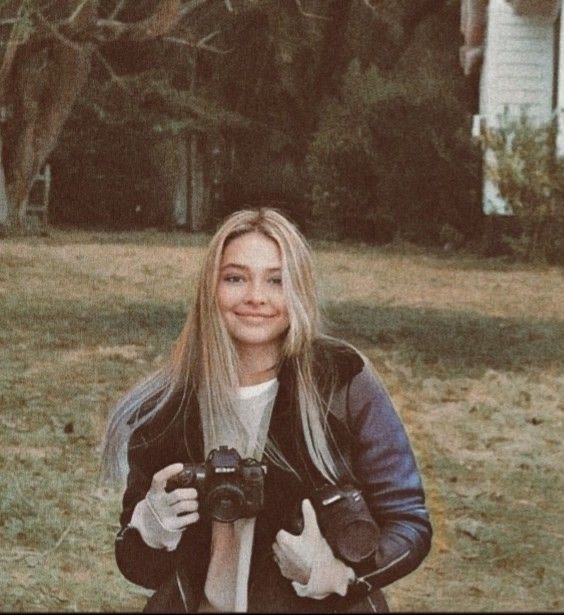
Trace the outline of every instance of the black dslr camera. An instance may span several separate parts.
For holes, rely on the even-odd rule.
[[[321,532],[331,548],[335,556],[352,565],[357,564],[373,555],[376,549],[379,529],[370,512],[360,490],[350,485],[342,486],[326,485],[314,491],[309,497],[314,507]],[[300,504],[290,523],[290,531],[297,534],[302,533],[304,525]]]
[[[264,481],[267,467],[252,458],[242,459],[235,449],[222,446],[210,452],[204,464],[185,464],[183,470],[168,480],[164,490],[169,492],[179,488],[197,488],[200,499],[200,511],[202,515],[221,522],[231,522],[244,517],[254,517],[264,507]]]

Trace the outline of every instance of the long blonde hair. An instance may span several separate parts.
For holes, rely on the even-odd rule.
[[[295,374],[298,403],[305,441],[311,460],[325,478],[331,482],[337,481],[337,469],[326,437],[328,401],[322,399],[314,378],[313,367],[313,343],[321,336],[321,319],[315,284],[311,254],[306,241],[294,224],[276,210],[269,208],[242,210],[228,216],[209,243],[200,272],[194,304],[167,363],[159,370],[129,392],[117,406],[108,424],[102,460],[103,481],[122,482],[127,474],[127,445],[132,430],[155,417],[173,395],[196,393],[199,402],[205,443],[217,443],[217,434],[237,433],[242,427],[234,410],[234,393],[238,384],[238,359],[236,350],[217,307],[216,294],[221,259],[225,248],[230,241],[246,233],[257,232],[273,240],[280,249],[282,264],[282,284],[289,316],[289,326],[281,350],[281,359],[290,361]],[[283,466],[287,463],[270,441],[265,452],[273,462]],[[150,399],[155,406],[141,417],[138,410]]]

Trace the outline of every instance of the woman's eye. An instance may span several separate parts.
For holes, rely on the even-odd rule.
[[[280,277],[274,277],[269,280],[271,284],[275,284],[280,285],[282,284],[282,278]]]
[[[224,277],[224,281],[231,283],[237,283],[243,281],[243,277],[239,275],[228,275]]]

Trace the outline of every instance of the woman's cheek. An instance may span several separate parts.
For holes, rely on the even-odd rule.
[[[220,303],[223,307],[228,308],[232,306],[238,300],[242,293],[241,287],[236,285],[227,283],[224,283],[219,286],[218,291],[219,299]]]

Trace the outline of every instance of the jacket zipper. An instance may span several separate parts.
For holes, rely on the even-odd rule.
[[[176,571],[175,574],[176,580],[180,595],[181,596],[185,612],[188,612],[188,608],[185,595],[180,578],[179,577],[178,571]]]
[[[367,579],[371,577],[382,573],[386,571],[403,560],[410,555],[412,549],[408,549],[407,551],[383,567],[378,569],[359,578],[360,581],[366,582],[366,578]]]

